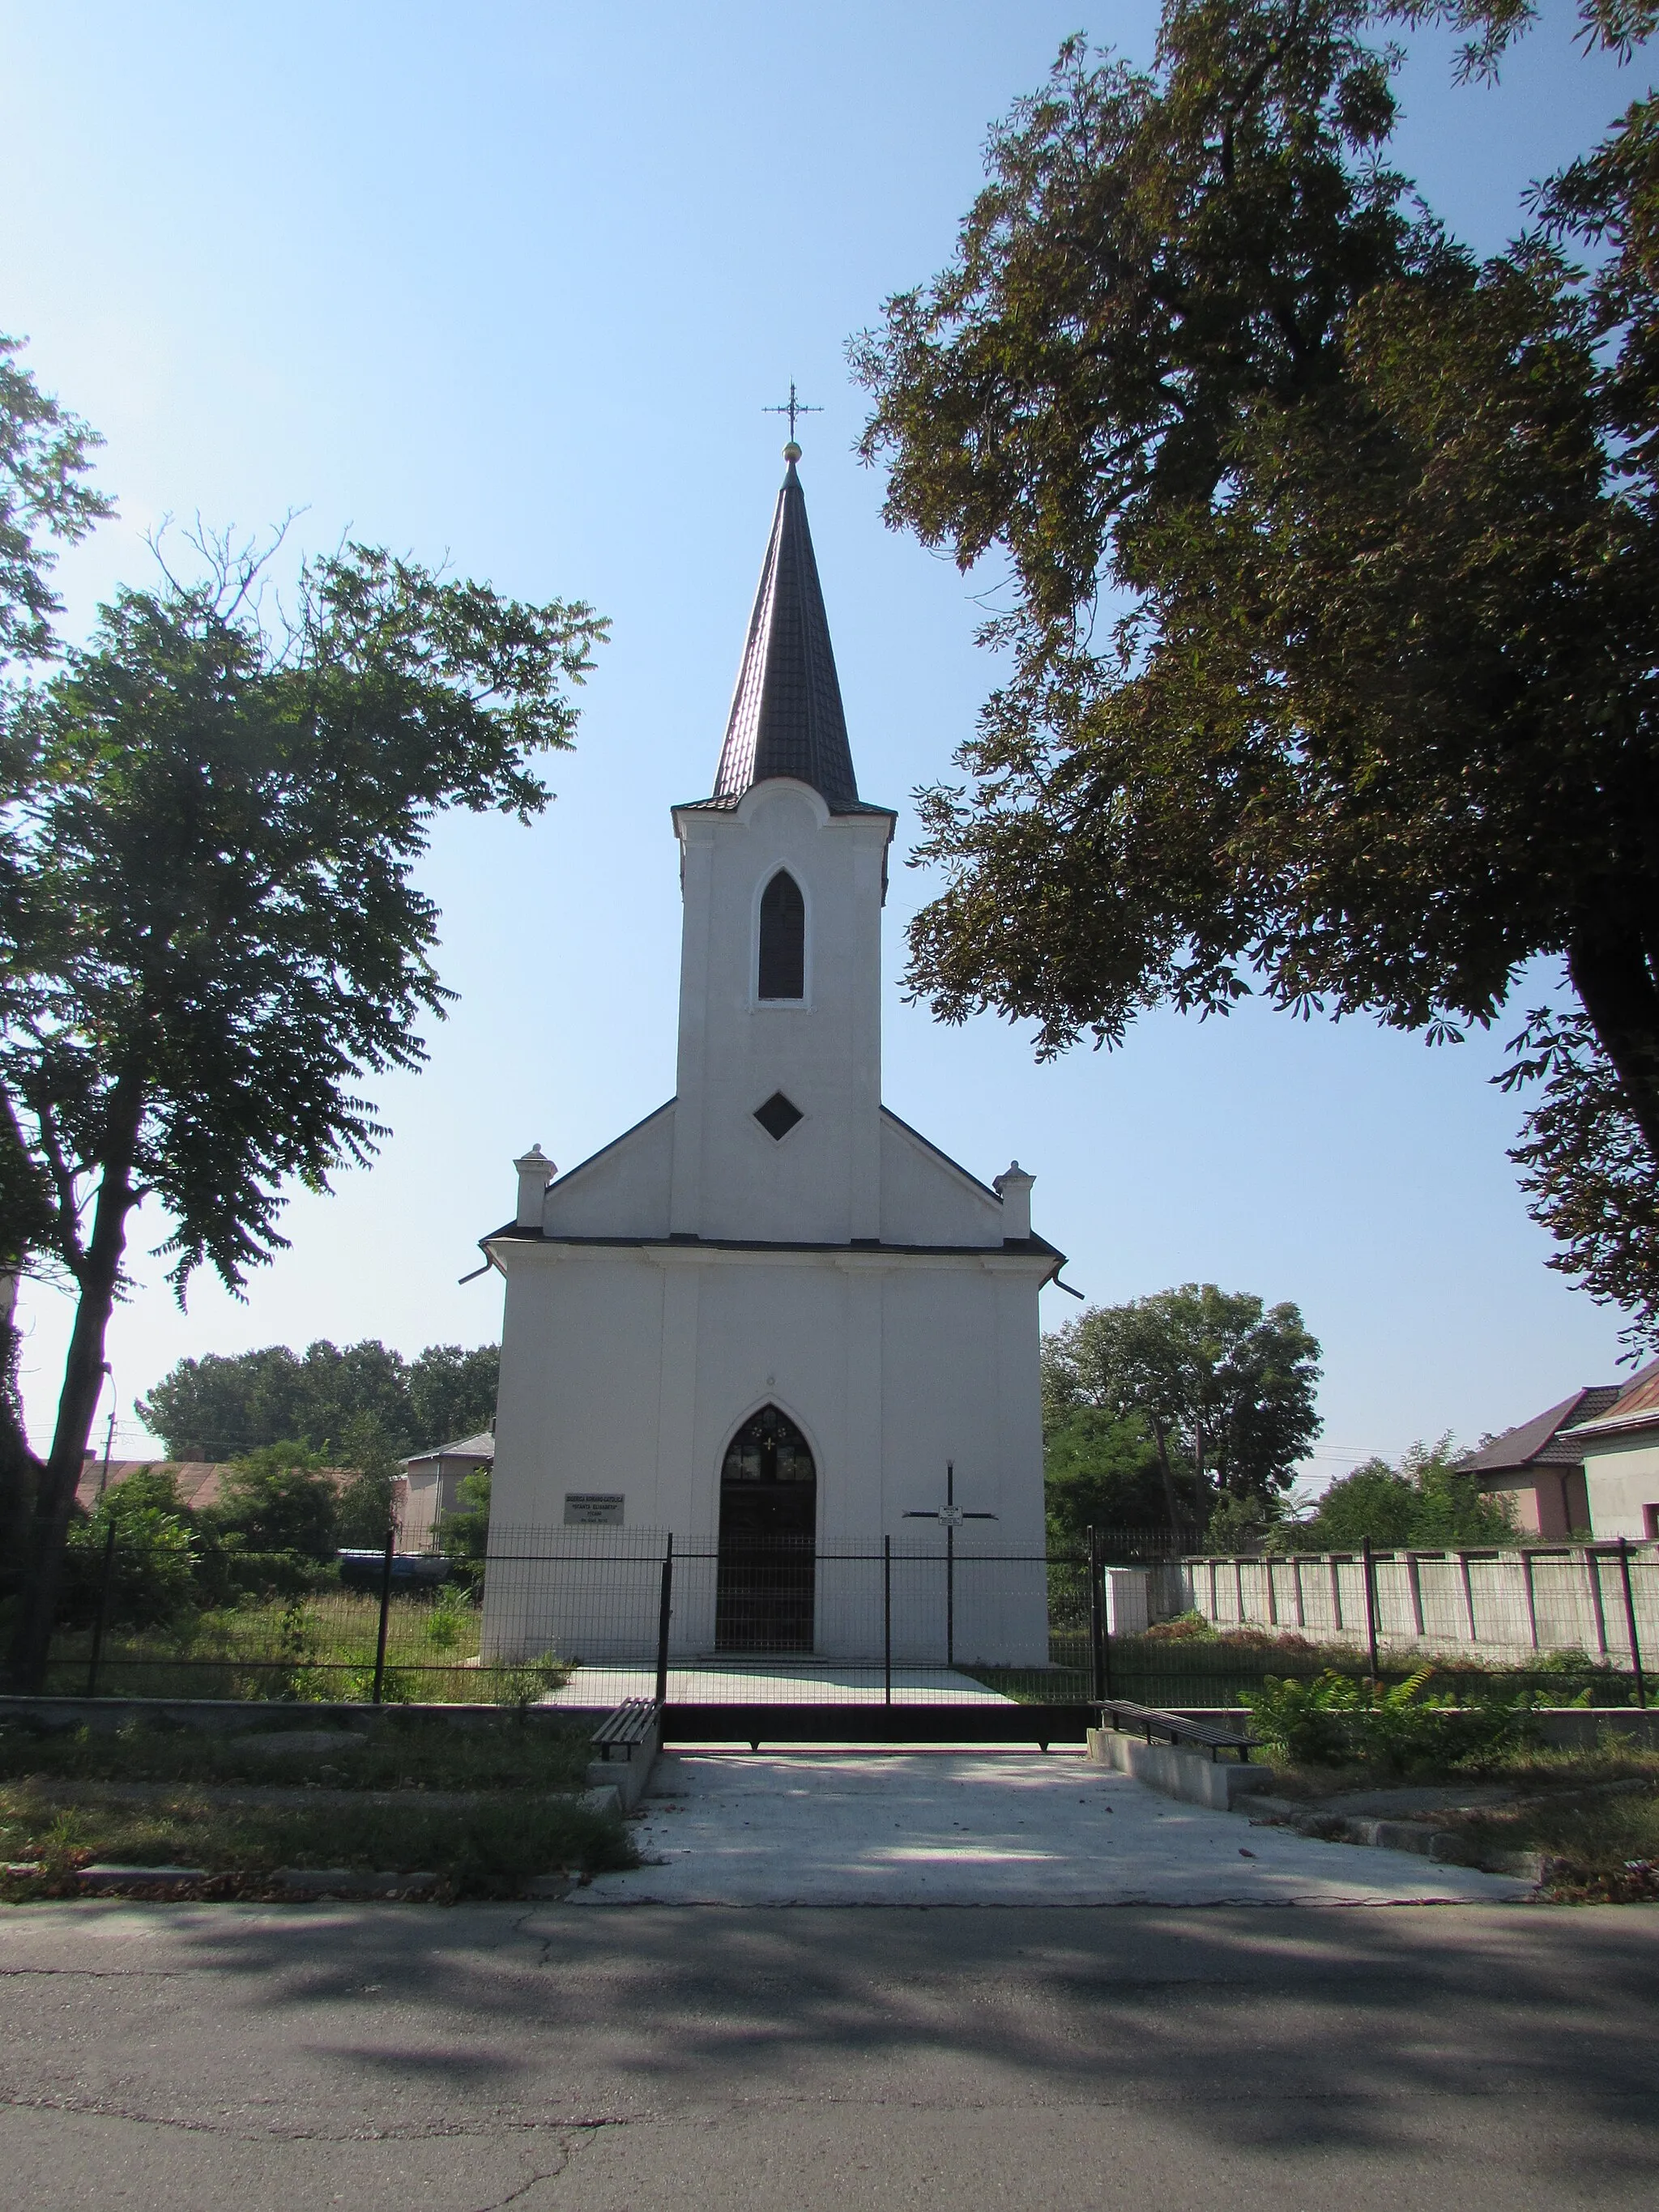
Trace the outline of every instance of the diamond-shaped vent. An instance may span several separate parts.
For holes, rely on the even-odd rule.
[[[769,1135],[780,1142],[803,1117],[801,1111],[782,1091],[776,1091],[756,1109],[754,1117]]]

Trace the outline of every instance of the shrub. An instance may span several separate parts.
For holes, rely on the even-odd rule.
[[[473,1575],[461,1579],[479,1579],[487,1550],[491,1497],[491,1469],[482,1467],[462,1479],[458,1486],[458,1509],[445,1516],[438,1534],[445,1553],[455,1560],[477,1563]]]
[[[1266,1541],[1270,1550],[1353,1552],[1365,1537],[1378,1547],[1453,1548],[1485,1546],[1513,1547],[1520,1534],[1506,1501],[1481,1492],[1476,1477],[1458,1466],[1449,1435],[1431,1448],[1418,1443],[1406,1452],[1397,1469],[1376,1458],[1329,1486],[1310,1519],[1270,1529]]]
[[[427,1637],[434,1650],[450,1651],[462,1640],[471,1625],[475,1607],[470,1593],[462,1586],[452,1584],[444,1588],[432,1607],[427,1623]]]
[[[1190,1610],[1152,1626],[1146,1632],[1146,1640],[1161,1642],[1212,1642],[1220,1640],[1218,1630],[1204,1615],[1195,1610]]]
[[[1328,1669],[1310,1681],[1267,1676],[1261,1691],[1243,1695],[1267,1748],[1293,1764],[1337,1765],[1362,1763],[1394,1774],[1482,1762],[1522,1745],[1535,1733],[1528,1699],[1492,1699],[1459,1709],[1449,1695],[1426,1692],[1431,1670],[1425,1668],[1390,1688]]]
[[[217,1503],[202,1516],[216,1534],[246,1553],[264,1554],[290,1553],[314,1561],[331,1560],[337,1544],[337,1501],[334,1486],[318,1472],[318,1456],[301,1444],[266,1446],[229,1465]]]
[[[526,1718],[531,1707],[568,1680],[571,1671],[570,1663],[548,1653],[497,1671],[495,1686],[499,1703],[514,1707],[521,1722]]]
[[[194,1577],[201,1551],[190,1512],[184,1504],[172,1468],[143,1468],[106,1492],[90,1515],[71,1523],[65,1558],[58,1619],[67,1627],[85,1627],[95,1618],[104,1581],[106,1546],[112,1528],[116,1548],[109,1561],[109,1601],[106,1625],[141,1627],[159,1626],[191,1614],[198,1600]]]
[[[1276,1516],[1262,1499],[1244,1499],[1228,1495],[1220,1499],[1211,1512],[1203,1540],[1205,1548],[1212,1553],[1231,1556],[1260,1553]]]

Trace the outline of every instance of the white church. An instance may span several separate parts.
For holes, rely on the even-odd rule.
[[[933,1570],[948,1539],[960,1560],[953,1649],[963,1660],[1027,1666],[1047,1660],[1045,1586],[1040,1571],[974,1573],[975,1555],[1039,1560],[1044,1548],[1037,1296],[1064,1261],[1030,1226],[1031,1177],[1015,1163],[988,1185],[881,1104],[880,930],[895,812],[860,799],[793,439],[711,796],[673,806],[684,905],[676,1095],[603,1149],[562,1174],[538,1146],[520,1161],[516,1218],[482,1241],[507,1281],[502,1348],[484,1628],[485,1652],[505,1658],[550,1648],[588,1660],[643,1657],[657,1638],[656,1560],[672,1540],[677,1561],[672,1648],[684,1656],[770,1650],[858,1660],[881,1648],[876,1570],[884,1536],[902,1556],[892,1636],[900,1657],[942,1656],[943,1578]],[[564,1568],[509,1571],[514,1557],[555,1553]]]

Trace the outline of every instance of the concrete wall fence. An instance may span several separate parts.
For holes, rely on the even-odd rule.
[[[1536,1653],[1577,1650],[1620,1668],[1632,1665],[1624,1576],[1628,1568],[1643,1669],[1659,1669],[1659,1545],[1632,1545],[1623,1560],[1617,1547],[1595,1546],[1511,1551],[1376,1552],[1372,1565],[1379,1641],[1399,1656],[1457,1654],[1516,1659]],[[1148,1600],[1154,1621],[1194,1611],[1219,1629],[1254,1627],[1364,1648],[1368,1636],[1364,1563],[1358,1553],[1188,1558],[1152,1567]]]

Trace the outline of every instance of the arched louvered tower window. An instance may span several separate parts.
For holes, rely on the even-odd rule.
[[[805,901],[799,884],[787,870],[780,869],[767,884],[760,904],[757,996],[763,1000],[801,1000],[805,994]]]

